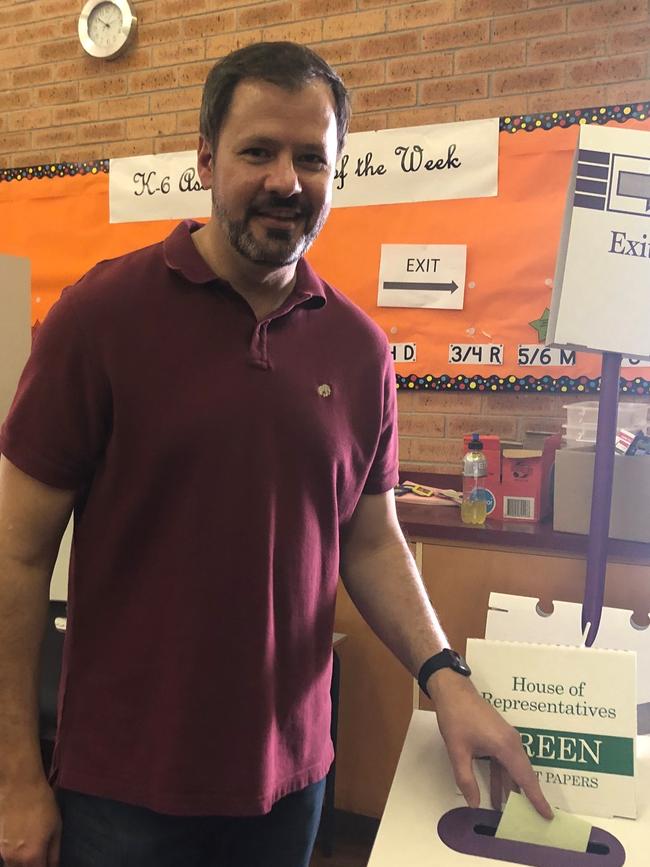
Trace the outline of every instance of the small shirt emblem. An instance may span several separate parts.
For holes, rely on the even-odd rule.
[[[318,386],[317,390],[320,397],[327,397],[331,396],[332,392],[331,386],[325,383]]]

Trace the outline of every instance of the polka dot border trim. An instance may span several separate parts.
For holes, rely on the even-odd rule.
[[[44,163],[33,166],[5,169],[0,169],[0,182],[18,181],[82,175],[103,173],[108,174],[109,170],[109,160],[103,159],[94,161],[84,162]]]
[[[568,127],[576,125],[595,124],[605,124],[612,121],[623,123],[630,119],[647,120],[650,116],[650,102],[631,102],[608,106],[599,106],[592,108],[586,108],[527,115],[500,117],[500,132],[516,133],[521,131],[530,132],[538,130],[547,130],[556,127]]]
[[[519,377],[512,375],[483,377],[479,375],[470,377],[462,375],[451,376],[443,375],[437,377],[430,374],[419,376],[415,374],[404,376],[396,374],[397,391],[412,390],[444,391],[540,393],[577,394],[597,393],[600,386],[600,377],[592,378],[582,376],[574,379],[566,376],[555,378],[548,376],[537,378],[531,376]],[[639,378],[628,380],[620,378],[620,393],[630,395],[650,395],[650,380]]]

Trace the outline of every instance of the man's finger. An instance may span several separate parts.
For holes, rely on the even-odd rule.
[[[471,755],[467,753],[460,754],[449,751],[449,755],[452,765],[454,775],[457,785],[466,801],[469,807],[478,808],[480,804],[480,793],[474,772]]]
[[[553,818],[554,814],[551,807],[543,794],[537,777],[524,751],[520,748],[506,758],[500,759],[501,764],[505,767],[513,781],[518,786],[535,808],[540,815],[549,820]]]
[[[510,775],[500,764],[496,759],[490,758],[490,788],[491,804],[493,809],[501,811],[511,792],[520,793],[520,786],[514,781]]]
[[[554,819],[554,813],[550,805],[546,799],[542,791],[537,779],[533,774],[533,780],[526,784],[520,783],[521,790],[532,804],[540,815],[549,820]]]

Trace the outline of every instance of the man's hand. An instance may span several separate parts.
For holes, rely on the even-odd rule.
[[[0,793],[0,854],[6,867],[57,867],[59,860],[59,853],[61,830],[61,820],[53,792],[45,779],[32,785],[5,786]]]
[[[444,669],[435,673],[429,680],[428,688],[436,708],[439,728],[448,752],[457,785],[470,807],[478,807],[480,802],[479,789],[474,772],[472,760],[477,757],[488,756],[492,758],[491,793],[493,807],[500,810],[502,805],[502,789],[507,775],[528,798],[538,812],[547,819],[553,818],[553,812],[543,794],[537,778],[521,744],[520,736],[477,692],[469,680],[450,670]]]

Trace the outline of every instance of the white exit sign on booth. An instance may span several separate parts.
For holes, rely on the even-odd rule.
[[[568,195],[563,229],[557,261],[547,339],[547,343],[581,349],[614,352],[650,359],[650,191],[650,132],[588,125],[581,128]]]

